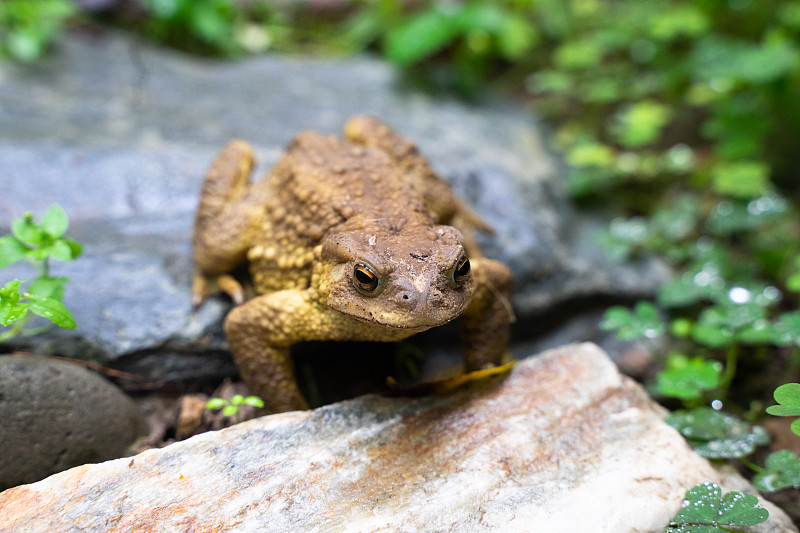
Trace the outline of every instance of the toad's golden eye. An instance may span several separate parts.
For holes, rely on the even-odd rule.
[[[469,260],[466,256],[462,256],[457,265],[454,271],[454,281],[459,284],[464,282],[468,278],[470,271],[470,264]]]
[[[363,263],[359,263],[354,266],[353,283],[358,290],[366,292],[373,292],[378,286],[379,281],[377,275],[372,267]]]

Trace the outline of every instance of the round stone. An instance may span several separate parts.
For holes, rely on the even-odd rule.
[[[97,374],[77,365],[40,356],[0,355],[0,448],[0,490],[21,484],[33,482],[55,473],[78,465],[121,457],[130,443],[145,430],[145,424],[134,402],[117,387]]]

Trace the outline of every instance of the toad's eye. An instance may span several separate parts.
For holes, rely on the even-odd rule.
[[[378,286],[378,277],[373,268],[365,263],[359,263],[354,266],[353,281],[354,286],[359,290],[363,292],[373,292]]]
[[[470,271],[470,264],[469,260],[466,256],[462,256],[457,265],[454,271],[453,277],[454,281],[458,284],[462,283],[468,278]]]

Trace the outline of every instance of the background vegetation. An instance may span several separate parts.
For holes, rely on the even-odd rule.
[[[652,393],[676,410],[669,419],[703,455],[715,459],[736,457],[756,470],[755,482],[764,491],[800,486],[798,456],[787,450],[753,460],[745,458],[769,439],[756,422],[763,420],[774,389],[778,404],[769,413],[800,417],[800,375],[800,222],[797,203],[800,118],[800,0],[476,0],[459,2],[383,0],[333,3],[323,10],[297,4],[250,0],[6,0],[0,3],[0,55],[15,61],[33,61],[42,55],[65,27],[79,27],[95,21],[122,26],[154,40],[197,53],[230,56],[265,52],[307,50],[329,54],[374,50],[429,86],[477,99],[487,90],[500,90],[527,103],[552,123],[555,144],[569,164],[568,187],[576,203],[588,209],[602,209],[619,215],[599,238],[612,256],[620,260],[655,253],[674,268],[675,278],[662,286],[655,301],[609,309],[601,327],[652,343],[663,367],[649,386]],[[791,427],[800,436],[800,422]]]

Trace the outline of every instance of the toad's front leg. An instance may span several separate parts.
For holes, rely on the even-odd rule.
[[[507,347],[511,324],[514,318],[510,303],[510,297],[512,285],[512,276],[507,266],[500,262],[484,258],[471,259],[473,275],[475,279],[475,292],[469,305],[460,318],[461,329],[465,352],[465,365],[467,372],[500,365]]]
[[[226,318],[224,329],[241,376],[252,392],[263,399],[267,410],[274,413],[309,408],[297,386],[293,364],[290,354],[290,346],[298,342],[313,340],[356,340],[370,336],[362,331],[364,326],[350,317],[319,303],[315,292],[311,289],[303,290],[283,290],[259,296],[233,309]]]

